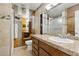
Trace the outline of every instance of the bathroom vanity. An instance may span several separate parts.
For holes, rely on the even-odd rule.
[[[60,42],[55,42],[48,39],[50,37],[49,35],[34,35],[32,37],[33,42],[32,42],[32,53],[34,56],[71,56],[71,55],[79,55],[79,49],[77,47],[79,46],[75,46],[76,45],[79,44],[79,41],[76,42],[75,40],[74,43],[60,43]],[[77,43],[74,46],[74,43]],[[74,49],[75,48],[75,49]],[[76,48],[77,48],[77,49]],[[77,49],[78,49],[78,50]]]
[[[51,46],[45,42],[41,41],[40,42],[40,38],[37,38],[33,36],[32,39],[33,40],[32,45],[33,43],[32,47],[32,51],[33,55],[38,56],[68,56],[70,55],[58,49],[53,47],[54,46]]]

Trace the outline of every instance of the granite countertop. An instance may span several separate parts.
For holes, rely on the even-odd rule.
[[[60,50],[72,56],[79,56],[79,40],[74,40],[76,39],[72,40],[75,42],[71,43],[64,43],[56,42],[52,40],[47,39],[52,36],[48,35],[40,35],[36,34],[36,35],[31,36],[34,37],[41,41],[46,43],[51,46]]]

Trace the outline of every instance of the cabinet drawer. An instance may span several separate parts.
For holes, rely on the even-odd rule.
[[[32,46],[35,47],[38,51],[38,44],[35,44],[33,41]]]
[[[32,47],[32,52],[34,52],[37,57],[38,55],[38,50],[35,49],[35,47]]]
[[[32,37],[33,42],[37,44],[38,44],[38,39]]]
[[[35,52],[33,51],[32,50],[32,55],[35,56],[36,56]]]
[[[48,56],[50,55],[41,48],[39,48],[39,56]]]
[[[45,43],[41,42],[39,42],[39,47],[46,51],[49,55],[56,56],[69,56],[69,55],[53,47],[52,47],[49,45]]]

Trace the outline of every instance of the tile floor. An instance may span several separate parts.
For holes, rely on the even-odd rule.
[[[27,46],[21,46],[23,47],[14,48],[12,56],[32,56],[32,47],[31,46],[25,47]]]

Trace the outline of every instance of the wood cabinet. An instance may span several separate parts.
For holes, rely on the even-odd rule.
[[[33,42],[32,40],[32,53],[34,56],[38,56],[39,46],[38,40],[36,38],[32,38]]]
[[[78,4],[76,5],[75,5],[67,9],[67,33],[71,33],[69,34],[75,35],[75,11],[78,10],[79,10],[79,4]]]
[[[75,15],[75,11],[78,10],[79,10],[79,4],[78,4],[76,5],[75,5],[67,9],[67,18],[72,17],[76,16]]]
[[[39,56],[50,56],[46,51],[41,48],[39,48]]]
[[[76,10],[72,7],[70,8],[68,8],[67,11],[67,18],[71,17],[75,17],[73,16],[75,15],[73,11]]]
[[[14,48],[18,47],[19,45],[19,41],[18,43],[19,40],[18,39],[14,39]]]
[[[75,23],[74,17],[70,17],[69,19],[68,17],[67,26],[67,32],[72,34],[75,35],[75,25],[74,21]]]
[[[66,53],[59,50],[51,46],[44,42],[40,41],[37,39],[32,37],[33,42],[32,45],[32,54],[35,56],[69,56],[69,54],[66,54]]]

